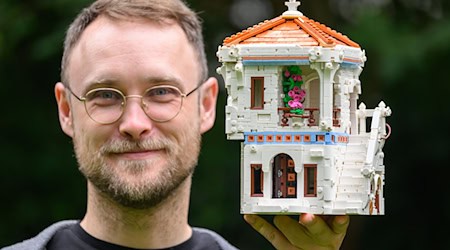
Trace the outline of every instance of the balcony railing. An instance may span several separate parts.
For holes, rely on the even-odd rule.
[[[283,113],[281,116],[281,121],[280,125],[284,127],[289,126],[289,120],[292,118],[299,118],[304,119],[304,123],[308,126],[310,127],[314,126],[318,126],[318,121],[316,117],[317,117],[320,112],[320,108],[305,108],[305,113],[301,115],[294,114],[289,112],[291,109],[287,107],[280,107],[279,106],[278,111],[282,111]],[[340,119],[339,121],[340,114],[340,110],[339,108],[335,108],[334,110],[333,108],[333,126],[336,127],[340,127]]]

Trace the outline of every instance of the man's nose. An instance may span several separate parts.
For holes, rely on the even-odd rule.
[[[144,104],[139,96],[128,96],[127,102],[124,108],[122,117],[119,121],[119,131],[122,135],[131,139],[137,140],[150,133],[153,127],[153,121],[149,118],[144,110],[145,108]]]

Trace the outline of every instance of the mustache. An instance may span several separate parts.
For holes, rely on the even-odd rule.
[[[114,139],[116,140],[111,140],[104,144],[99,150],[101,154],[116,154],[120,153],[133,152],[153,150],[168,150],[173,149],[174,143],[167,139],[159,139],[153,138],[151,139],[146,139],[138,141],[124,140]]]

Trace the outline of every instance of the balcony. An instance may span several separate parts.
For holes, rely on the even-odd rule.
[[[289,126],[291,120],[299,120],[303,124],[309,127],[318,126],[319,122],[320,114],[320,108],[304,108],[304,114],[300,115],[290,113],[291,108],[285,107],[279,107],[278,110],[280,114],[280,124],[283,128]],[[333,111],[333,127],[340,127],[340,119],[339,121],[340,113],[340,109],[336,107]]]

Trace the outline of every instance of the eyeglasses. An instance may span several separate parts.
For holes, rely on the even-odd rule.
[[[198,89],[203,84],[199,84],[196,88],[184,95],[177,87],[165,85],[152,87],[146,90],[143,95],[130,95],[126,96],[119,90],[112,88],[98,88],[90,90],[82,97],[77,96],[69,87],[67,87],[72,95],[76,97],[80,101],[84,103],[85,109],[89,117],[94,121],[100,124],[106,125],[114,123],[119,120],[122,116],[126,106],[128,98],[141,98],[141,107],[149,118],[156,122],[166,122],[171,120],[176,117],[179,113],[183,104],[183,100]]]

